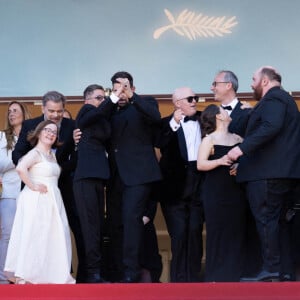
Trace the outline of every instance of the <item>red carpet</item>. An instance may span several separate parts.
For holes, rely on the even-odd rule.
[[[166,300],[233,300],[241,299],[252,300],[264,300],[268,299],[273,300],[282,299],[286,300],[295,299],[300,300],[300,282],[290,282],[288,283],[217,283],[173,284],[169,283],[153,284],[110,284],[66,285],[4,285],[0,286],[0,299],[35,299],[33,300],[41,299],[52,300],[56,299],[65,300],[90,300],[94,299],[113,300],[121,299],[136,300],[155,300],[159,299]]]

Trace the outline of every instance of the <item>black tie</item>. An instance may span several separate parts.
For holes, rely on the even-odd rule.
[[[197,117],[195,113],[194,115],[190,116],[185,116],[184,118],[184,122],[193,121],[197,121]]]
[[[231,111],[232,109],[233,108],[229,105],[230,106],[222,106],[223,109]]]

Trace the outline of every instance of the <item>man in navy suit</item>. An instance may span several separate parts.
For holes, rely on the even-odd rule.
[[[278,280],[281,260],[279,245],[279,220],[283,203],[300,177],[300,150],[299,146],[300,132],[299,112],[294,100],[281,86],[281,75],[272,67],[261,67],[254,73],[251,86],[255,97],[259,101],[252,111],[248,123],[243,143],[229,151],[228,155],[233,161],[241,157],[237,175],[237,181],[246,183],[246,190],[252,212],[254,216],[261,243],[263,260],[262,270],[254,278],[244,278],[243,280],[257,281]]]
[[[89,283],[102,283],[106,281],[103,279],[102,262],[101,264],[102,257],[101,248],[103,239],[104,213],[104,190],[105,182],[109,177],[109,168],[105,145],[110,136],[111,130],[109,120],[102,115],[101,104],[105,98],[105,92],[102,86],[95,84],[88,86],[84,91],[83,95],[84,99],[84,104],[78,113],[76,119],[76,127],[80,129],[82,134],[79,142],[77,146],[77,166],[75,171],[73,189],[81,227],[84,249],[84,256],[83,267],[84,277],[82,282]]]
[[[57,161],[61,168],[61,172],[58,183],[64,203],[69,223],[74,235],[76,242],[79,263],[78,272],[80,277],[80,267],[82,243],[80,237],[81,235],[79,225],[79,221],[75,206],[72,190],[72,173],[74,172],[76,165],[75,147],[73,137],[73,131],[75,127],[75,123],[73,119],[63,118],[63,114],[66,100],[62,94],[56,91],[49,91],[42,97],[42,109],[43,115],[32,119],[26,120],[23,122],[22,127],[18,141],[12,154],[12,160],[16,166],[20,158],[32,149],[32,145],[27,141],[27,133],[34,130],[39,123],[45,120],[50,120],[56,123],[59,129],[59,135],[58,137],[59,141],[63,143],[59,148],[53,150],[55,153]]]
[[[198,98],[192,90],[188,87],[182,87],[175,90],[172,97],[174,108],[174,112],[169,116],[162,119],[162,124],[161,133],[158,140],[158,146],[161,152],[160,166],[162,171],[163,177],[160,188],[160,198],[162,211],[165,218],[168,231],[171,238],[171,249],[172,253],[171,270],[171,282],[200,282],[201,262],[203,251],[202,239],[203,219],[203,209],[200,196],[201,173],[197,169],[196,163],[198,151],[201,140],[200,117],[201,113],[197,112],[196,105]]]

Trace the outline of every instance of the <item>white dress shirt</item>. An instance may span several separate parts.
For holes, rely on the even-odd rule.
[[[184,122],[182,118],[179,125],[173,117],[170,121],[170,125],[173,131],[177,131],[181,126],[182,128],[184,133],[186,144],[187,149],[188,161],[197,161],[198,151],[201,141],[201,130],[200,125],[198,121],[190,121]]]

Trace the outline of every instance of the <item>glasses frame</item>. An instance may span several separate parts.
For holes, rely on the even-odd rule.
[[[212,86],[215,87],[217,87],[215,86],[219,83],[231,83],[228,81],[214,81],[213,83],[212,81]]]
[[[53,130],[50,128],[45,127],[41,130],[45,131],[45,132],[50,134],[50,133],[55,136],[59,135],[58,134],[58,132]]]
[[[180,99],[178,99],[178,101],[185,100],[187,100],[188,103],[192,103],[195,99],[196,104],[199,100],[199,96],[195,95],[196,96],[191,96]]]

